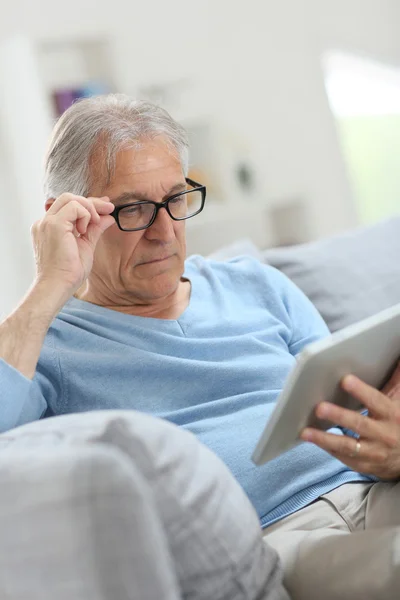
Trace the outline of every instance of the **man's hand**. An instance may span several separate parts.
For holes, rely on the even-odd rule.
[[[315,412],[317,417],[331,422],[336,425],[346,428],[358,434],[358,439],[345,435],[341,436],[310,428],[304,429],[300,437],[304,440],[312,442],[328,452],[357,472],[373,475],[387,480],[400,478],[400,362],[389,382],[379,391],[363,382],[355,376],[349,375],[342,380],[342,388],[363,404],[368,411],[368,416],[362,415],[356,411],[345,409],[328,402],[323,402],[318,405]]]
[[[110,215],[114,208],[108,198],[86,198],[69,194],[63,194],[54,202],[43,219],[33,225],[32,230],[37,268],[36,280],[19,306],[0,326],[0,358],[31,380],[34,377],[37,363],[47,331],[53,319],[61,308],[86,279],[92,267],[95,247],[102,233],[116,221]]]
[[[37,283],[41,284],[45,283],[50,289],[55,287],[60,291],[65,292],[66,300],[80,287],[89,274],[92,267],[95,247],[102,233],[115,222],[110,215],[115,206],[106,198],[86,198],[67,193],[61,195],[52,205],[44,217],[33,225],[32,232],[37,269]]]

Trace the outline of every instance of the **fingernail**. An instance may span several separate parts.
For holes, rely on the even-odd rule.
[[[313,435],[311,430],[309,429],[304,429],[300,436],[301,438],[302,439],[306,441],[310,441],[313,439]]]

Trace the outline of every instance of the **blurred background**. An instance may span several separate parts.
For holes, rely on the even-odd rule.
[[[34,0],[1,1],[0,40],[0,315],[8,313],[28,287],[34,273],[29,228],[43,213],[42,164],[49,133],[57,117],[79,96],[116,91],[159,102],[188,128],[192,145],[191,176],[208,186],[208,201],[204,213],[188,222],[188,251],[207,254],[239,238],[249,238],[260,247],[295,244],[318,239],[397,213],[400,190],[400,1],[396,0],[200,0],[139,1],[135,0]]]

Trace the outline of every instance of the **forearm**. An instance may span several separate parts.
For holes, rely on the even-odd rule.
[[[41,283],[35,283],[16,310],[0,325],[0,358],[19,371],[27,378],[32,379],[35,373],[37,364],[46,334],[52,321],[68,298],[64,290],[55,288],[57,286]]]

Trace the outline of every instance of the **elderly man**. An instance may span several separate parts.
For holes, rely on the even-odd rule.
[[[308,441],[273,462],[256,468],[249,457],[299,351],[307,344],[329,333],[313,306],[291,282],[275,270],[245,258],[219,264],[196,256],[185,261],[185,220],[198,214],[204,207],[205,187],[187,178],[188,148],[185,132],[166,112],[156,106],[124,97],[109,96],[85,100],[74,105],[60,119],[54,131],[46,162],[46,216],[32,227],[37,267],[36,279],[22,303],[2,325],[0,338],[1,430],[7,430],[42,417],[102,409],[132,409],[160,417],[190,431],[224,461],[247,494],[257,512],[268,541],[277,549],[283,562],[286,586],[294,598],[395,598],[400,581],[399,490],[396,481],[400,474],[400,419],[395,397],[399,376],[397,372],[383,394],[350,376],[342,385],[365,405],[371,416],[363,416],[322,402],[316,413],[337,426],[327,433],[307,429],[302,436]]]

